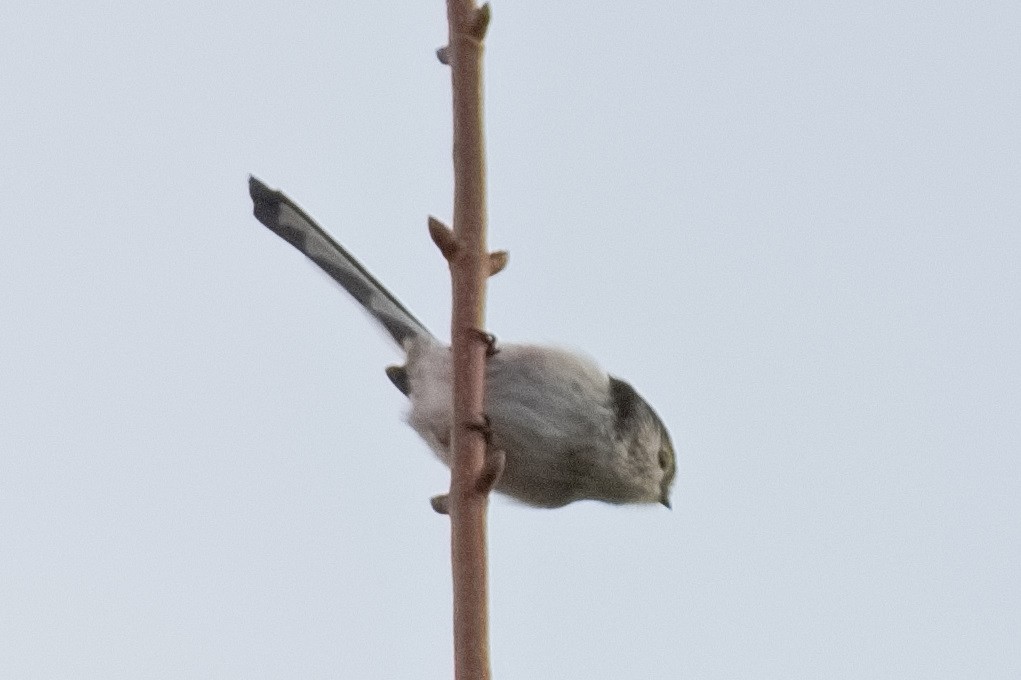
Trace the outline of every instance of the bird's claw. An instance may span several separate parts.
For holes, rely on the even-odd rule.
[[[495,335],[489,332],[476,328],[471,328],[470,332],[485,343],[486,347],[485,353],[487,358],[491,357],[500,352],[496,346],[497,340]]]
[[[488,449],[492,444],[492,428],[488,415],[482,414],[482,421],[470,421],[465,423],[465,429],[471,431],[480,433],[483,437]]]

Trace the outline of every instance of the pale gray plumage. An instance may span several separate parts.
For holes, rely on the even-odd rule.
[[[506,454],[506,464],[496,489],[531,506],[555,508],[584,498],[613,503],[659,503],[670,507],[669,496],[675,473],[675,456],[668,432],[659,417],[628,383],[608,375],[587,357],[555,347],[507,343],[487,360],[486,411],[492,434],[492,445]],[[451,367],[450,348],[438,341],[396,298],[289,198],[251,177],[250,190],[256,218],[307,256],[352,295],[386,330],[407,355],[406,366],[387,370],[389,378],[412,401],[408,421],[443,461],[450,465],[449,443],[452,418]]]

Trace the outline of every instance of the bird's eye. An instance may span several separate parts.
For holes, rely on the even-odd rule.
[[[666,470],[669,465],[669,454],[667,448],[661,448],[659,452],[659,465],[662,470]]]

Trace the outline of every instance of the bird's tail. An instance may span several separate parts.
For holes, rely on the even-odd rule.
[[[298,206],[281,192],[270,189],[255,177],[249,177],[250,194],[254,204],[254,215],[263,224],[305,255],[345,289],[377,322],[381,324],[400,347],[404,348],[406,340],[416,337],[433,337],[431,333],[377,280],[339,244]]]

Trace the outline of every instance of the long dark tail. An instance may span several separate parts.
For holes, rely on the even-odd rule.
[[[432,337],[431,333],[374,277],[339,244],[298,206],[281,192],[270,189],[255,177],[249,177],[250,194],[254,204],[254,215],[263,224],[305,255],[345,289],[378,322],[384,327],[398,345],[403,348],[406,338],[421,336]]]

